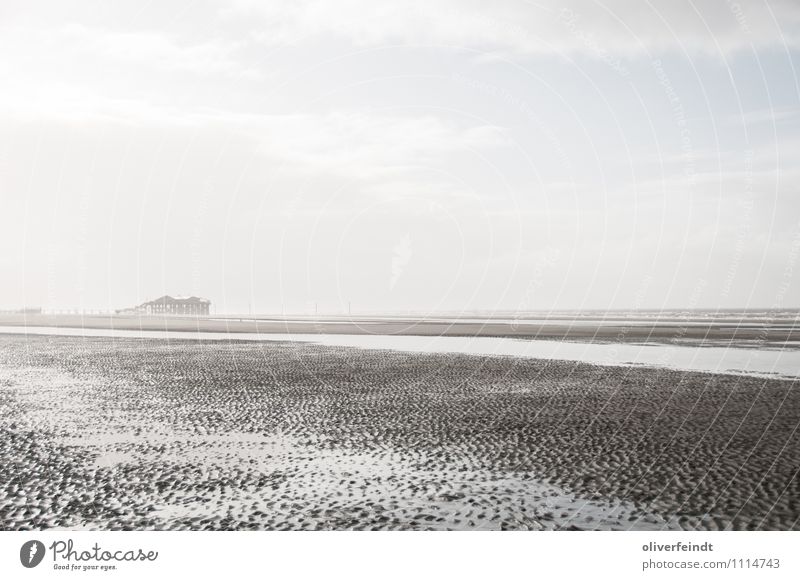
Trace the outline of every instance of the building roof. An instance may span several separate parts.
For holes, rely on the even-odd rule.
[[[184,304],[210,304],[210,300],[194,296],[174,296],[165,295],[161,297],[144,303],[140,306],[169,303],[173,304],[177,303]]]

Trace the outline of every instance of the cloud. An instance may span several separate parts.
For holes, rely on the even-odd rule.
[[[453,0],[411,0],[405,3],[386,0],[342,0],[334,3],[321,0],[291,0],[264,2],[253,0],[237,0],[234,4],[239,13],[257,18],[253,36],[265,44],[284,45],[326,37],[339,38],[360,47],[393,44],[434,44],[522,54],[580,53],[590,55],[635,55],[652,52],[688,50],[715,53],[770,46],[800,47],[800,36],[797,31],[800,15],[793,0],[773,0],[769,3],[708,0],[678,0],[656,4],[639,0],[614,0],[602,2],[591,0],[543,0],[535,3],[516,0],[499,0],[492,2]]]
[[[262,75],[257,69],[243,65],[236,55],[242,47],[241,41],[212,38],[197,42],[180,41],[175,35],[153,30],[118,30],[107,27],[91,26],[69,21],[60,24],[35,26],[20,24],[6,23],[0,34],[0,48],[5,55],[14,55],[0,64],[0,71],[22,78],[44,73],[61,77],[71,76],[77,79],[137,74],[168,73],[189,73],[193,75],[242,79],[259,79]]]
[[[413,255],[411,238],[409,234],[405,233],[393,247],[393,253],[391,263],[391,276],[389,285],[390,290],[394,288],[405,270]]]
[[[69,47],[74,52],[69,58],[78,58],[89,55],[99,56],[115,62],[137,64],[168,72],[188,72],[204,75],[226,75],[239,78],[244,77],[259,78],[260,74],[256,70],[243,66],[233,55],[241,47],[241,43],[225,41],[215,38],[199,43],[180,43],[176,39],[159,32],[151,31],[122,32],[91,28],[75,23],[71,23],[62,27],[50,41],[54,47]]]
[[[270,158],[282,161],[288,169],[295,168],[303,172],[319,171],[350,178],[365,180],[411,172],[431,165],[448,156],[488,148],[502,147],[510,143],[501,127],[485,125],[464,126],[435,116],[411,116],[378,114],[353,111],[336,111],[321,114],[243,115],[225,112],[207,112],[196,115],[198,122],[220,126],[235,130],[257,141],[259,151]]]
[[[742,114],[730,115],[726,118],[728,122],[735,125],[744,125],[767,124],[774,125],[786,121],[796,121],[800,116],[800,109],[794,108],[775,108],[771,109],[760,109],[746,112]]]

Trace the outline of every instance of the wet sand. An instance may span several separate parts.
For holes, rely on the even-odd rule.
[[[513,358],[376,351],[309,344],[15,336],[0,336],[0,528],[9,530],[55,528],[86,529],[800,529],[800,398],[795,381]]]
[[[794,348],[800,347],[800,328],[796,312],[725,317],[705,317],[690,313],[653,318],[638,316],[622,319],[616,314],[611,319],[594,316],[558,316],[550,320],[526,317],[511,318],[505,317],[466,318],[460,317],[414,318],[397,316],[240,318],[115,315],[98,315],[0,314],[0,326],[42,326],[72,328],[244,333],[339,334],[440,336],[476,336],[625,342],[638,341],[677,343],[695,341],[722,344],[732,341],[757,343],[761,346],[784,346],[790,342]]]
[[[703,341],[674,344],[655,341],[631,342],[552,340],[506,337],[419,336],[409,335],[322,334],[194,332],[155,330],[134,330],[60,327],[0,326],[0,334],[40,336],[104,337],[110,339],[146,339],[206,341],[238,341],[303,342],[327,346],[408,352],[484,356],[507,356],[511,357],[569,361],[608,366],[634,366],[771,378],[800,379],[800,348],[786,344],[779,346],[770,346],[750,341],[736,341],[723,345]]]

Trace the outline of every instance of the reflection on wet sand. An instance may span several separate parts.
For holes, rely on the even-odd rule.
[[[794,381],[505,357],[370,350],[296,342],[188,341],[0,335],[0,524],[3,529],[63,528],[140,529],[797,529],[800,510],[798,423],[800,400]]]

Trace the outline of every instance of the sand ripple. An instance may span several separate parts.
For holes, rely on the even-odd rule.
[[[792,381],[486,357],[376,351],[291,343],[218,343],[0,336],[0,528],[5,529],[657,529],[799,529],[800,397]]]

